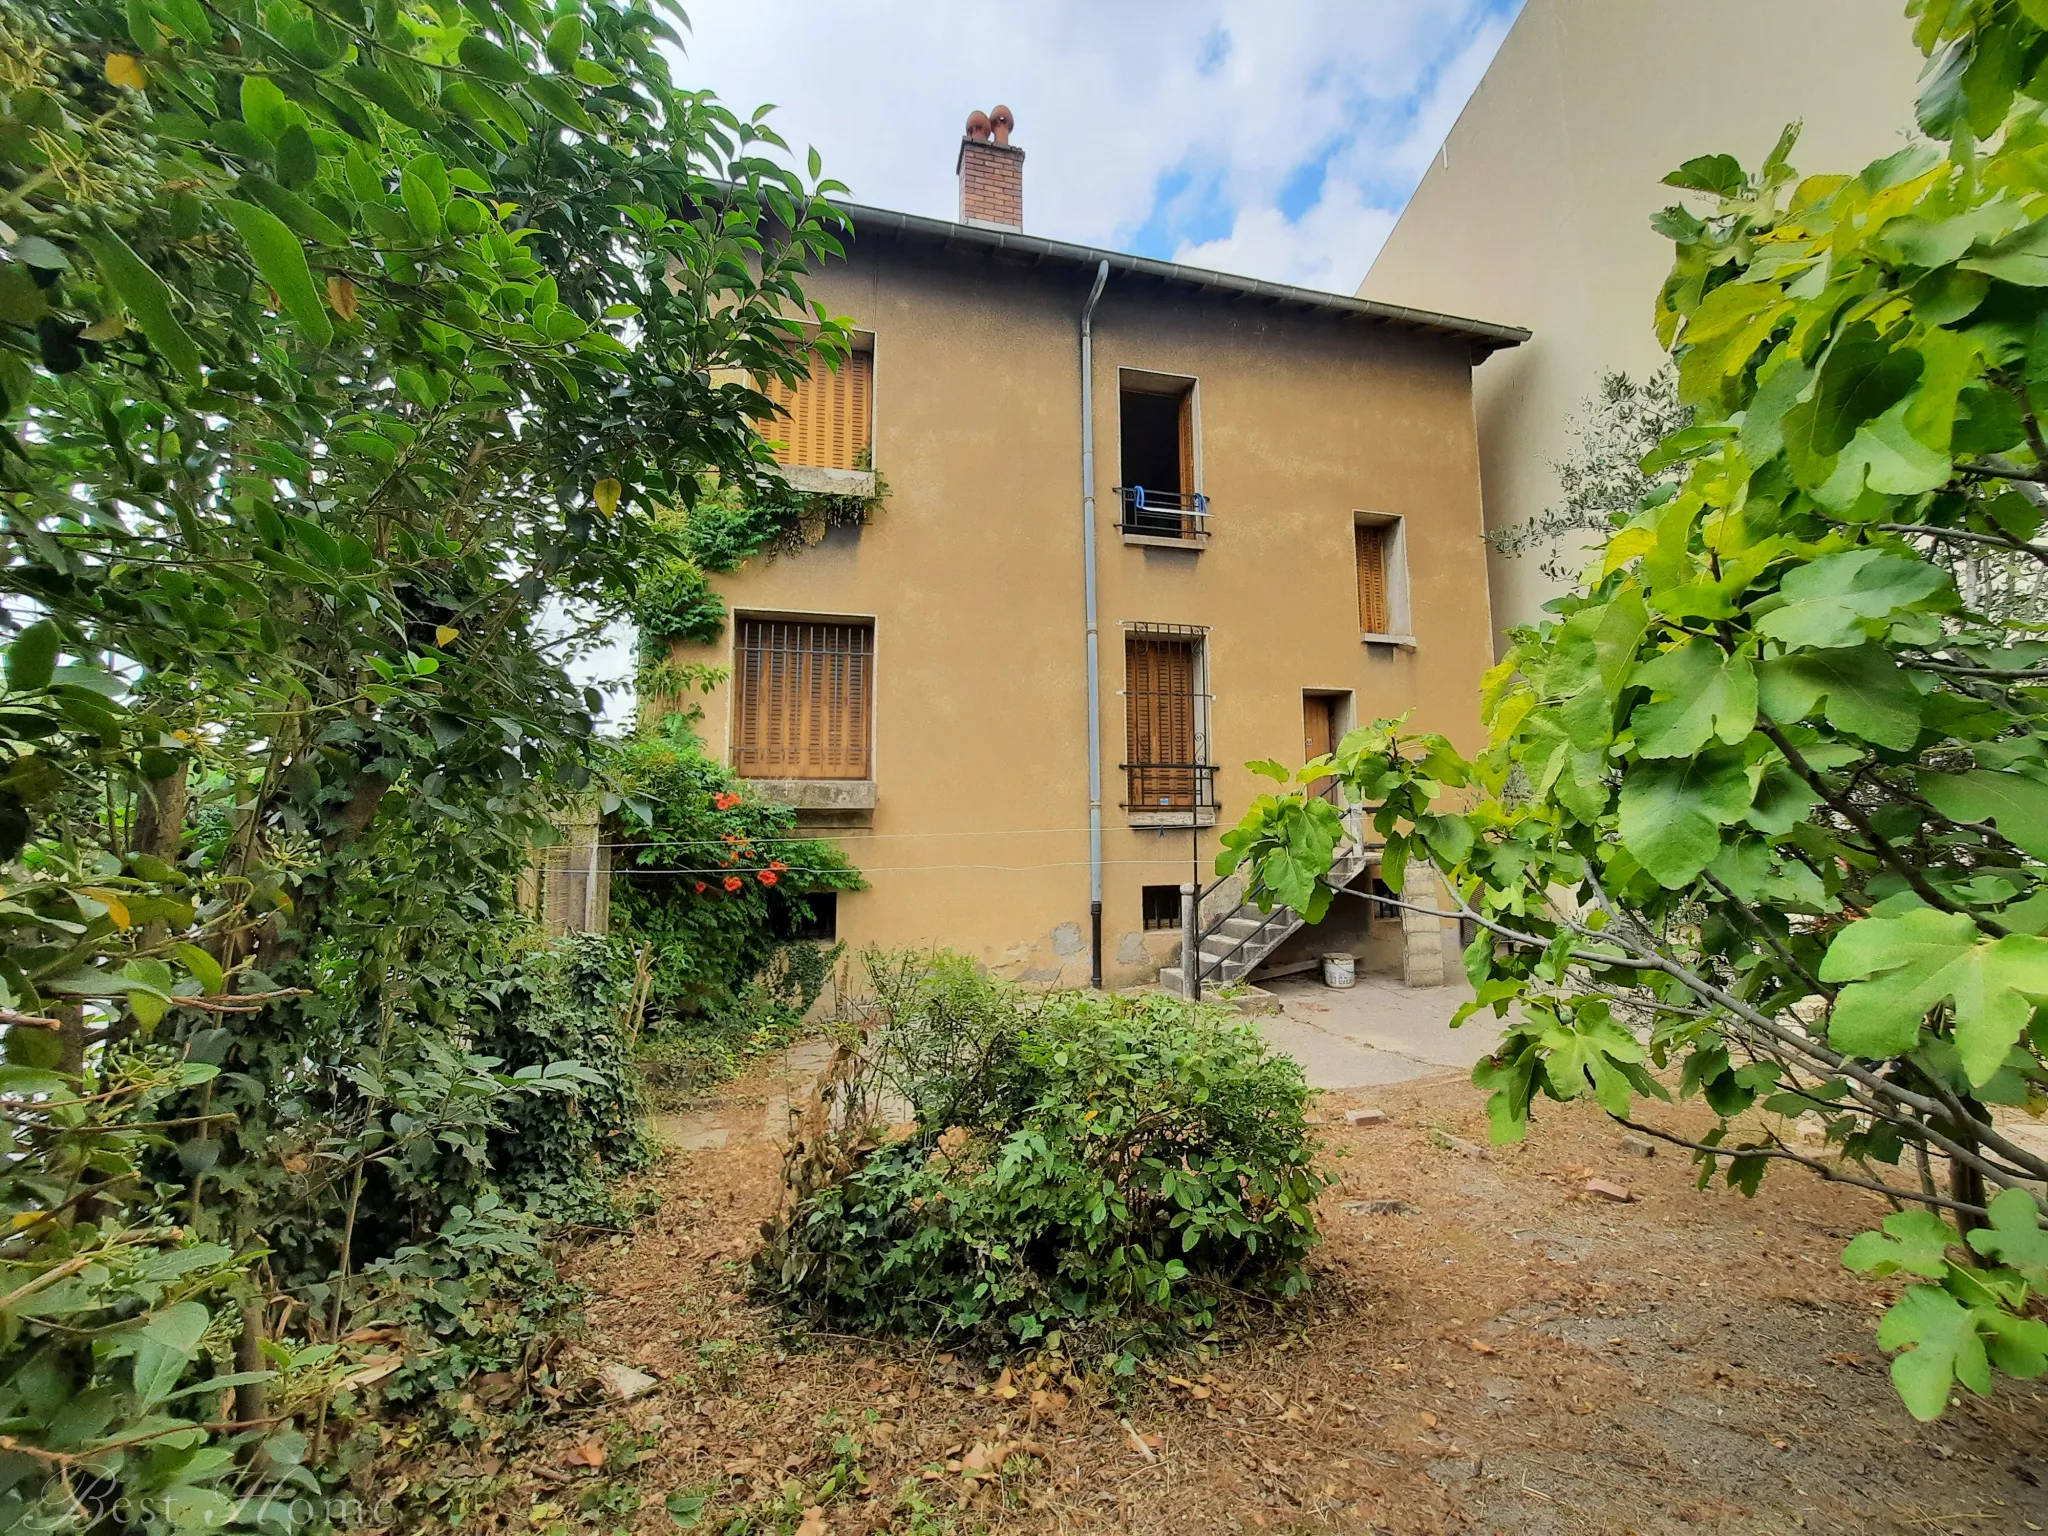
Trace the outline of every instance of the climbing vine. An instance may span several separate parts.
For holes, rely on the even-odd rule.
[[[639,639],[642,692],[666,691],[657,675],[675,643],[711,644],[725,631],[726,607],[709,582],[712,576],[732,574],[759,554],[792,555],[819,542],[831,528],[863,526],[888,497],[887,483],[869,468],[864,453],[861,468],[874,476],[872,488],[865,493],[800,491],[778,475],[754,484],[720,482],[700,494],[687,509],[662,513],[662,523],[677,534],[679,548],[641,574],[632,613]]]

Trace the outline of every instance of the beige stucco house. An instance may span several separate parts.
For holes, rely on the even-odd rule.
[[[1902,145],[1922,59],[1911,43],[1902,0],[1529,0],[1358,291],[1372,300],[1454,312],[1509,315],[1534,329],[1534,341],[1480,370],[1475,386],[1488,528],[1505,528],[1539,515],[1559,497],[1554,464],[1570,452],[1569,419],[1609,370],[1646,378],[1662,360],[1653,332],[1653,300],[1671,264],[1670,246],[1648,226],[1653,212],[1679,199],[1661,178],[1691,157],[1727,151],[1754,169],[1789,121],[1805,122],[1794,163],[1805,171],[1852,171]],[[1493,557],[1489,578],[1496,626],[1531,623],[1559,587],[1525,554]]]
[[[800,486],[861,492],[878,470],[888,497],[865,526],[836,529],[801,554],[759,558],[715,584],[732,612],[724,638],[676,657],[729,669],[698,729],[766,797],[797,806],[803,823],[842,840],[871,889],[837,898],[834,936],[858,944],[945,944],[1030,983],[1120,986],[1153,979],[1180,952],[1180,885],[1211,870],[1218,838],[1260,790],[1247,759],[1303,760],[1359,721],[1401,713],[1475,748],[1478,677],[1491,660],[1472,371],[1524,331],[1039,239],[1022,231],[1023,158],[1001,109],[961,141],[958,222],[857,207],[849,260],[814,275],[810,294],[859,327],[857,355],[837,374],[821,367],[767,432]],[[1350,930],[1390,967],[1402,964],[1398,922],[1371,947],[1360,902]],[[1274,964],[1272,931],[1237,951]]]

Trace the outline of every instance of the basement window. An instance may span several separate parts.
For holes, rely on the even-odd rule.
[[[808,909],[808,916],[793,914],[788,937],[795,941],[833,942],[837,937],[837,892],[815,892],[802,897],[802,902]]]
[[[1148,885],[1141,888],[1142,921],[1145,931],[1179,930],[1181,924],[1181,888],[1177,885]]]
[[[1200,489],[1199,442],[1195,379],[1126,369],[1119,372],[1120,456],[1119,527],[1127,539],[1198,546],[1207,541],[1208,502]]]

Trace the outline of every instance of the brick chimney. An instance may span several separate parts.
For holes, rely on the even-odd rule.
[[[1015,118],[1006,106],[999,105],[990,113],[974,112],[969,116],[956,165],[960,187],[960,221],[1022,230],[1022,170],[1025,152],[1009,142]]]

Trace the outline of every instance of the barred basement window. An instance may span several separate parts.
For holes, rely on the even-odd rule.
[[[1176,885],[1148,885],[1141,888],[1142,927],[1148,931],[1178,930],[1181,925],[1181,888]]]
[[[781,779],[870,779],[873,683],[873,624],[856,620],[804,621],[740,619],[735,657],[737,696],[733,754],[734,770],[746,777]]]

